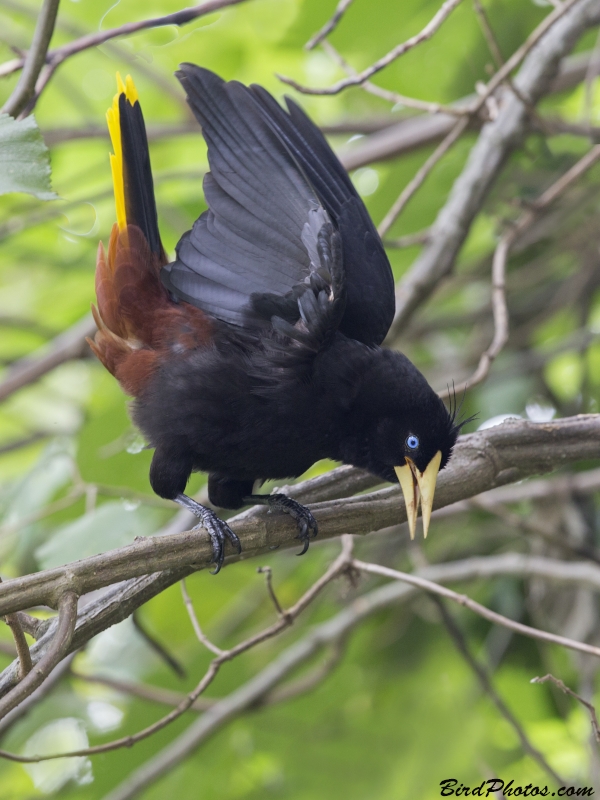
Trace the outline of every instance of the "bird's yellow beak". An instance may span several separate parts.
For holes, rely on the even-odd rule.
[[[427,536],[432,510],[435,489],[442,456],[441,451],[437,451],[427,466],[424,472],[420,471],[408,456],[404,466],[394,468],[401,487],[405,502],[411,540],[414,539],[420,498],[422,514],[424,538]]]

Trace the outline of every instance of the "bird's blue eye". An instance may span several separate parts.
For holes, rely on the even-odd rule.
[[[414,435],[410,435],[406,440],[406,444],[409,449],[414,450],[418,448],[419,446],[419,441],[418,437]]]

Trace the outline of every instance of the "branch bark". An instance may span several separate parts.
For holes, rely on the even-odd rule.
[[[102,597],[82,609],[70,648],[77,649],[102,630],[126,618],[138,607],[177,581],[207,564],[213,553],[206,537],[190,532],[151,537],[128,546],[58,568],[0,583],[0,615],[39,605],[55,606],[59,597],[68,589],[81,594],[123,581],[128,582],[110,588]],[[496,487],[586,459],[597,459],[600,452],[600,415],[584,415],[542,424],[514,421],[460,438],[450,465],[439,476],[434,507],[440,508]],[[398,524],[407,518],[398,486],[346,499],[328,500],[332,496],[362,491],[377,484],[378,480],[367,473],[347,467],[341,468],[287,491],[303,502],[316,503],[312,508],[320,527],[320,539],[336,537],[344,533],[364,534]],[[263,508],[253,508],[228,521],[240,538],[244,549],[241,559],[267,553],[274,547],[297,546],[295,523],[286,517],[267,514]],[[31,647],[32,661],[36,664],[46,651],[56,625],[54,620],[42,638]],[[0,695],[17,681],[17,664],[13,663],[0,677]],[[241,558],[230,553],[227,564]]]

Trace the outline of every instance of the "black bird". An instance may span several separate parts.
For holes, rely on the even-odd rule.
[[[376,230],[349,177],[317,127],[290,98],[285,111],[264,88],[226,81],[194,64],[183,64],[177,74],[207,143],[210,169],[203,182],[208,208],[178,243],[176,260],[169,264],[160,240],[145,125],[132,78],[122,83],[107,116],[114,150],[112,164],[117,213],[107,254],[100,243],[96,275],[98,333],[92,346],[99,359],[134,399],[132,417],[155,450],[149,475],[153,491],[191,510],[211,536],[217,573],[223,561],[225,539],[241,549],[236,535],[215,513],[184,494],[191,471],[208,471],[209,498],[214,505],[229,509],[262,502],[296,518],[304,553],[318,526],[310,511],[284,495],[253,495],[256,481],[297,477],[319,459],[328,458],[361,467],[390,482],[400,481],[413,537],[420,498],[425,536],[429,525],[437,473],[447,464],[460,427],[419,371],[403,354],[380,348],[394,316],[394,285],[390,266]]]

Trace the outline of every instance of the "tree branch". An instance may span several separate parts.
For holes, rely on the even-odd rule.
[[[198,18],[222,9],[239,4],[248,0],[207,0],[198,5],[159,17],[128,23],[118,27],[82,36],[64,46],[48,52],[44,51],[44,57],[36,74],[33,83],[34,87],[41,68],[45,63],[53,71],[68,58],[90,48],[98,46],[110,40],[121,36],[125,36],[143,30],[170,25],[184,25]],[[26,58],[12,60],[0,66],[0,77],[25,68]],[[57,7],[59,0],[46,0],[46,4],[55,3]],[[28,101],[32,99],[33,94],[29,93]]]
[[[339,0],[338,4],[334,13],[330,20],[305,44],[305,49],[309,51],[313,49],[327,37],[331,33],[334,31],[344,14],[354,0]]]
[[[82,609],[70,649],[77,649],[102,630],[126,618],[138,607],[198,568],[189,565],[208,564],[213,552],[207,537],[190,532],[141,539],[128,546],[61,567],[6,581],[0,585],[0,615],[42,604],[53,606],[64,591],[70,590],[83,593],[123,581],[127,582],[111,588],[100,598]],[[439,508],[499,486],[584,459],[597,458],[600,451],[600,415],[585,415],[541,424],[519,420],[461,437],[449,466],[440,473],[434,507]],[[347,533],[362,534],[399,524],[407,518],[398,486],[389,488],[345,500],[323,501],[311,507],[320,525],[320,540]],[[275,546],[297,546],[295,523],[284,516],[268,515],[263,508],[253,508],[229,520],[244,546],[243,559],[267,553]],[[360,491],[377,484],[377,478],[346,466],[286,491],[304,502],[313,503],[318,499]],[[34,664],[46,650],[56,624],[52,622],[44,636],[30,648]],[[0,675],[0,694],[16,682],[17,666],[15,662]],[[230,553],[226,562],[236,561],[239,557]]]
[[[21,763],[31,763],[69,756],[89,755],[112,751],[125,746],[129,747],[161,730],[188,710],[198,698],[213,681],[223,664],[235,658],[276,635],[292,623],[328,584],[346,571],[352,556],[352,538],[345,535],[342,539],[342,551],[326,571],[277,622],[255,635],[228,650],[220,651],[216,658],[211,662],[206,672],[194,690],[172,711],[164,717],[136,734],[105,744],[66,753],[59,753],[42,756],[23,757],[0,750],[0,756]]]
[[[531,227],[538,218],[540,213],[546,209],[568,188],[600,159],[600,145],[596,145],[542,194],[501,238],[494,252],[492,263],[492,305],[494,324],[494,335],[491,343],[481,356],[477,368],[471,377],[453,388],[454,394],[460,394],[465,390],[479,384],[487,377],[492,364],[503,348],[508,340],[509,332],[508,312],[505,293],[506,265],[509,253],[520,236]],[[450,389],[439,394],[444,398],[449,396]]]
[[[596,710],[594,706],[564,684],[564,682],[551,674],[540,677],[532,678],[531,683],[543,684],[549,681],[559,688],[564,693],[574,698],[585,707],[589,712],[592,729],[596,742],[600,744],[600,728],[598,722]]]
[[[38,18],[30,48],[23,62],[23,70],[16,87],[1,111],[16,118],[28,105],[35,93],[36,82],[46,61],[48,49],[54,30],[60,0],[44,0],[41,11]]]
[[[521,744],[523,751],[536,761],[558,786],[564,786],[567,782],[555,772],[538,749],[533,746],[519,721],[496,690],[487,671],[471,652],[465,637],[459,626],[444,604],[440,597],[433,595],[432,598],[435,602],[439,610],[444,624],[457,649],[478,680],[482,689],[490,698],[500,713],[514,730]]]
[[[89,350],[86,339],[94,334],[96,327],[91,315],[87,315],[34,353],[21,359],[15,363],[0,383],[0,401],[4,400],[20,389],[36,381],[48,372],[65,362],[79,357]]]
[[[508,154],[523,137],[526,131],[527,108],[519,98],[507,91],[506,99],[495,120],[485,124],[461,174],[455,182],[449,197],[432,227],[430,241],[414,264],[398,285],[396,317],[389,334],[390,339],[395,338],[405,326],[414,311],[449,272],[474,220],[503,165]],[[571,50],[577,40],[586,29],[600,22],[600,2],[596,0],[579,0],[543,35],[531,49],[514,81],[519,93],[534,105],[547,89],[562,57]],[[504,70],[508,76],[507,66],[513,62],[512,57],[489,83],[486,92]],[[549,19],[557,12],[553,12],[545,20]]]
[[[420,115],[412,116],[385,127],[378,131],[366,136],[354,145],[341,149],[338,154],[346,169],[350,171],[374,162],[394,158],[422,147],[434,144],[446,137],[456,123],[456,117],[439,111],[439,105],[429,103],[430,115]],[[545,94],[559,93],[584,81],[593,54],[588,52],[562,58],[557,76],[548,84]],[[453,106],[463,115],[477,98],[473,95],[458,100]],[[471,126],[475,129],[481,127],[482,121],[478,117],[471,120]]]
[[[38,660],[34,668],[10,691],[0,698],[0,720],[14,709],[43,683],[57,665],[67,654],[71,643],[77,620],[77,595],[71,591],[66,591],[61,597],[58,604],[58,619],[55,632],[51,642],[43,656]]]
[[[347,87],[359,85],[384,68],[413,48],[432,37],[455,8],[460,4],[461,0],[446,0],[431,20],[419,33],[393,48],[390,52],[363,71],[342,80],[330,87],[323,89],[315,89],[303,86],[288,77],[277,75],[281,81],[301,92],[307,94],[330,95],[337,94]],[[319,33],[317,37],[320,42],[325,36]]]
[[[145,788],[155,783],[233,719],[251,708],[260,707],[263,699],[268,698],[287,676],[309,660],[324,647],[342,642],[363,621],[382,609],[399,602],[404,602],[414,597],[418,590],[404,583],[392,581],[357,598],[335,616],[314,628],[303,638],[286,649],[259,673],[228,696],[216,702],[211,709],[150,760],[132,773],[102,800],[131,800]],[[516,566],[518,560],[523,567],[527,561],[538,565],[553,563],[548,559],[534,559],[514,554],[469,560],[455,564],[432,565],[420,570],[418,574],[436,582],[448,580],[468,580],[477,577],[490,577],[496,565]],[[569,573],[570,564],[554,561],[556,576],[566,566],[565,576]]]
[[[588,458],[597,458],[600,448],[600,415],[582,415],[541,424],[520,420],[510,420],[501,425],[460,438],[449,466],[439,474],[434,507],[438,508],[498,486]],[[39,605],[55,606],[60,596],[69,590],[82,594],[137,576],[199,564],[211,565],[212,549],[208,537],[190,531],[176,535],[148,537],[125,547],[60,567],[6,581],[0,584],[0,615]],[[318,503],[312,507],[319,524],[320,539],[336,537],[344,533],[363,534],[405,521],[406,515],[399,486],[393,486],[370,494]],[[267,514],[263,509],[251,509],[230,519],[229,523],[242,542],[244,559],[269,551],[274,547],[297,545],[295,522],[286,515]],[[241,558],[230,552],[226,563],[231,563]]]

